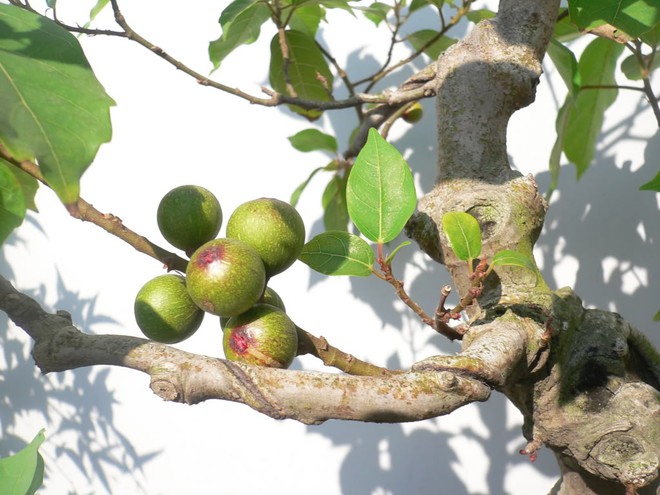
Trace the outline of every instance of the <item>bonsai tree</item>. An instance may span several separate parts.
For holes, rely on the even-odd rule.
[[[569,91],[556,119],[557,139],[548,162],[556,187],[562,153],[584,174],[591,163],[604,112],[618,95],[614,72],[619,66],[636,90],[643,92],[660,126],[660,111],[651,80],[660,33],[660,9],[647,2],[571,1],[565,10],[557,1],[501,1],[497,12],[471,10],[471,2],[376,2],[368,6],[335,0],[300,2],[235,0],[220,15],[221,36],[208,46],[215,74],[207,77],[172,56],[134,30],[115,0],[98,2],[85,28],[60,17],[54,1],[41,11],[18,0],[0,6],[0,65],[3,77],[0,119],[0,168],[3,186],[0,232],[5,239],[21,223],[38,187],[52,188],[73,218],[92,223],[176,273],[148,282],[135,300],[136,322],[149,339],[114,335],[91,335],[76,327],[65,309],[52,315],[4,278],[0,279],[0,308],[34,340],[33,357],[43,374],[102,364],[130,368],[149,375],[153,392],[166,400],[192,404],[211,399],[237,401],[268,416],[316,424],[332,419],[386,423],[413,421],[442,416],[472,402],[488,400],[493,390],[503,393],[524,415],[523,433],[529,444],[520,452],[533,458],[542,445],[553,451],[562,472],[555,493],[655,493],[660,455],[660,356],[648,339],[616,313],[583,307],[580,296],[570,289],[551,290],[539,271],[532,253],[549,204],[532,178],[512,169],[507,155],[506,128],[512,113],[533,103],[546,54],[556,66]],[[111,139],[109,109],[113,103],[92,71],[75,37],[79,34],[125,38],[140,45],[198,83],[263,107],[283,106],[313,122],[324,113],[354,107],[358,119],[348,144],[341,152],[336,138],[312,126],[289,138],[298,151],[330,149],[337,157],[314,171],[331,177],[323,195],[325,232],[308,238],[294,207],[310,180],[295,188],[289,203],[267,199],[264,205],[247,202],[233,212],[223,212],[217,198],[195,186],[163,199],[157,220],[165,238],[186,255],[153,243],[114,215],[99,211],[81,196],[80,179],[102,144]],[[298,259],[326,276],[373,276],[387,283],[430,330],[462,344],[458,354],[430,356],[408,369],[390,369],[360,360],[296,324],[267,283]],[[392,30],[391,47],[405,41],[411,54],[398,62],[388,55],[385,65],[361,80],[346,72],[319,39],[319,26],[327,9],[345,9]],[[434,97],[437,111],[437,179],[431,191],[419,200],[407,162],[386,137],[397,121],[420,122],[420,100]],[[410,243],[393,244],[402,231],[451,274],[452,284],[438,287],[438,304],[430,313],[411,298],[395,269],[398,253]],[[236,49],[257,39],[264,23],[273,23],[277,31],[270,45],[269,87],[258,96],[222,83],[222,62]],[[217,318],[224,331],[225,359],[188,353],[169,345],[194,335],[201,318]],[[3,461],[9,476],[11,483],[33,494],[43,471],[36,452],[44,437],[40,433],[26,450]],[[296,355],[311,355],[342,372],[323,374],[285,369]],[[422,9],[438,17],[439,28],[403,34],[410,15]],[[421,59],[429,63],[397,86],[380,90],[380,81]],[[103,8],[113,9],[115,29],[95,28],[95,15]],[[580,35],[593,38],[578,59],[565,43]],[[477,25],[459,41],[448,34],[465,17]],[[660,174],[641,188],[660,191]],[[224,215],[228,216],[226,237],[216,239]]]

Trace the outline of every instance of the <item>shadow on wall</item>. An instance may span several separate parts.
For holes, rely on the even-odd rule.
[[[111,490],[109,479],[114,475],[130,472],[139,473],[150,460],[157,456],[158,452],[139,455],[127,437],[115,427],[113,417],[116,398],[105,382],[111,369],[85,368],[42,376],[30,355],[31,343],[21,330],[10,324],[7,315],[0,312],[0,348],[2,352],[0,378],[2,389],[0,396],[0,458],[12,454],[24,447],[33,438],[20,438],[15,433],[18,418],[32,413],[42,417],[33,423],[42,423],[46,431],[46,445],[54,457],[49,459],[42,446],[46,469],[43,486],[48,487],[49,473],[71,464],[66,469],[69,474],[74,469],[70,494],[78,494],[74,481],[76,476],[92,481],[98,479],[110,494]],[[96,298],[84,298],[68,289],[58,272],[56,308],[66,308],[71,313],[74,323],[87,331],[93,331],[95,324],[114,322],[111,317],[97,313],[95,308]],[[12,282],[14,278],[13,271],[0,251],[0,272]],[[44,285],[32,290],[20,290],[39,301],[47,300]],[[14,235],[6,242],[13,245],[22,243],[21,238]],[[147,493],[135,476],[136,490]],[[29,217],[25,220],[37,224],[33,218]]]
[[[558,200],[552,203],[547,214],[544,230],[537,244],[543,255],[544,263],[543,275],[549,283],[555,282],[556,286],[567,285],[566,280],[575,280],[573,287],[586,305],[618,312],[652,340],[656,346],[660,347],[660,324],[651,320],[660,307],[660,266],[658,262],[658,243],[660,239],[660,214],[656,192],[639,191],[639,187],[651,179],[655,172],[647,166],[633,172],[630,161],[625,161],[620,169],[604,149],[597,154],[596,160],[580,180],[576,182],[574,166],[562,168],[557,192]],[[645,163],[651,164],[660,153],[660,134],[656,133],[655,137],[648,141],[645,153]],[[546,191],[550,183],[549,173],[541,173],[537,178],[540,190]],[[626,132],[620,139],[634,139],[629,132],[632,121],[620,124],[627,127]]]

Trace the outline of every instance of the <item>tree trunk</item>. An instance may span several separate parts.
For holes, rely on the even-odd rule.
[[[506,353],[506,335],[518,330],[510,326],[513,315],[535,328],[524,352],[528,358],[491,384],[505,395],[524,413],[524,434],[530,443],[525,451],[531,455],[543,444],[554,450],[563,475],[552,493],[564,494],[633,494],[638,486],[655,494],[660,453],[660,361],[650,342],[616,314],[583,308],[580,300],[569,288],[552,292],[536,273],[516,267],[496,268],[487,280],[478,302],[467,309],[472,323],[463,340],[463,353],[472,353],[477,340],[483,342],[484,352]],[[438,181],[434,189],[421,200],[418,212],[409,225],[409,233],[431,257],[447,266],[461,295],[471,286],[466,265],[455,257],[440,227],[443,214],[452,211],[468,212],[478,219],[483,234],[483,259],[488,260],[500,249],[513,249],[531,257],[533,246],[540,232],[547,206],[531,177],[523,177],[510,169],[506,149],[506,126],[512,113],[533,101],[535,87],[541,75],[541,61],[554,25],[559,2],[538,0],[518,1],[503,0],[496,18],[479,23],[469,36],[446,51],[439,59],[437,71]],[[446,369],[444,359],[435,357],[418,364],[415,369]],[[492,364],[492,356],[481,355]]]

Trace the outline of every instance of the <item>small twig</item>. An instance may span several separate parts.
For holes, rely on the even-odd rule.
[[[127,228],[117,216],[100,212],[90,204],[80,197],[77,203],[67,209],[73,217],[83,221],[88,221],[102,228],[111,234],[126,242],[137,250],[161,262],[169,270],[177,270],[185,273],[188,261],[158,246],[146,238]],[[0,158],[19,168],[50,188],[44,179],[38,166],[29,160],[17,160],[0,144]]]
[[[401,371],[384,368],[365,362],[330,345],[324,337],[317,337],[297,326],[296,327],[298,334],[298,355],[310,354],[318,358],[327,366],[336,368],[348,374],[359,376],[389,376],[393,374],[401,373]]]

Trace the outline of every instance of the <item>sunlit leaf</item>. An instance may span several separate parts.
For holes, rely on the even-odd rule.
[[[209,56],[215,71],[219,68],[223,60],[234,50],[241,45],[253,43],[258,39],[262,25],[270,18],[271,14],[267,4],[259,0],[235,0],[222,11],[219,21],[222,28],[222,35],[216,40],[209,43]]]
[[[97,0],[97,2],[91,10],[89,15],[91,16],[87,25],[89,25],[89,22],[93,21],[96,17],[110,2],[110,0]]]
[[[97,80],[76,38],[68,32],[47,18],[10,5],[0,5],[0,141],[15,158],[37,160],[44,178],[65,204],[75,203],[79,195],[79,179],[95,157],[100,145],[111,138],[110,108],[114,103]]]
[[[330,101],[333,82],[333,76],[330,71],[324,56],[314,39],[303,33],[296,31],[291,30],[284,32],[289,56],[285,74],[285,66],[279,36],[275,35],[271,41],[270,84],[277,91],[284,94],[288,94],[287,77],[297,96],[305,100],[322,101]],[[291,105],[290,109],[312,120],[319,118],[322,112],[316,109],[305,109]]]
[[[457,258],[464,261],[472,260],[478,257],[481,251],[481,233],[479,224],[475,217],[467,213],[461,212],[448,212],[443,215],[442,220],[443,230],[449,241],[452,249]]]
[[[316,271],[328,275],[369,276],[372,272],[375,256],[372,248],[362,239],[356,235],[341,231],[320,233],[303,246],[299,259]]]
[[[335,137],[324,133],[315,128],[303,130],[288,138],[293,147],[298,150],[304,152],[323,150],[329,151],[333,153],[337,153],[337,142]]]
[[[43,459],[39,453],[38,449],[45,439],[44,430],[41,430],[27,446],[12,456],[0,459],[0,492],[4,495],[32,495],[39,489],[43,481],[44,466]]]
[[[336,174],[329,182],[324,191],[322,197],[322,204],[324,212],[323,217],[324,228],[328,231],[338,230],[339,231],[345,231],[348,229],[349,217],[346,202],[346,180]]]
[[[621,30],[627,34],[635,38],[652,29],[660,20],[660,4],[655,0],[570,0],[569,5],[569,10],[572,21],[581,28],[588,29],[607,23]]]
[[[424,53],[434,60],[438,58],[447,48],[454,44],[457,40],[453,38],[445,36],[442,36],[422,50]],[[406,41],[410,43],[416,51],[420,50],[423,46],[436,36],[437,36],[438,32],[430,29],[424,29],[415,32],[406,37]]]
[[[375,129],[371,127],[366,143],[358,155],[350,172],[346,192],[348,212],[352,221],[367,238],[378,243],[389,242],[399,234],[414,211],[416,204],[416,193],[412,174],[407,164],[397,149],[382,138]]]
[[[660,171],[652,180],[646,183],[640,187],[640,190],[649,190],[653,191],[660,192]]]
[[[595,146],[603,123],[605,110],[614,102],[618,93],[616,89],[585,89],[580,91],[568,111],[566,130],[563,141],[563,150],[569,160],[576,165],[579,178],[587,170],[595,154]],[[580,58],[578,65],[582,86],[608,86],[616,84],[615,73],[618,58],[624,48],[622,45],[603,38],[597,38],[586,47]]]

